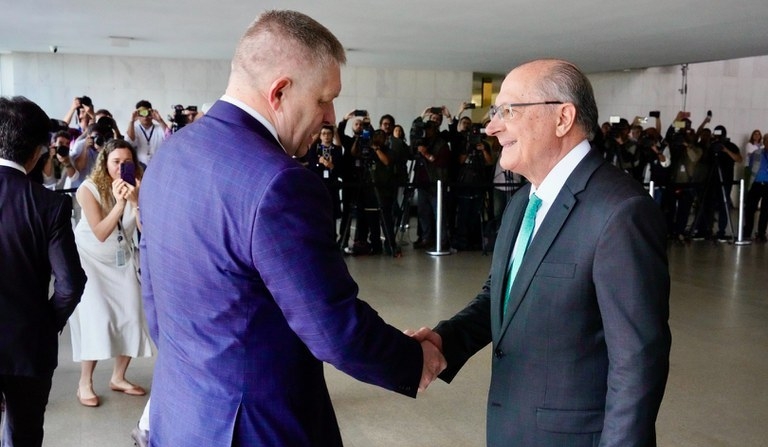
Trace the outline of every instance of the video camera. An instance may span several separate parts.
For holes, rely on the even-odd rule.
[[[467,134],[467,143],[471,148],[475,148],[479,144],[483,143],[486,136],[486,129],[482,124],[478,123],[473,123],[470,128]]]
[[[188,122],[188,118],[184,111],[184,105],[178,104],[173,107],[173,114],[168,116],[169,121],[172,123],[172,132],[175,132],[184,127]]]

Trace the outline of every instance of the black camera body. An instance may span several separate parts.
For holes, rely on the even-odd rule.
[[[183,105],[178,104],[178,105],[173,106],[173,115],[168,115],[168,119],[172,124],[172,132],[175,132],[182,128],[188,124],[188,118],[184,111],[185,110]]]
[[[56,151],[57,155],[58,155],[62,157],[68,157],[70,152],[70,148],[68,146],[60,145],[55,147]]]
[[[486,133],[485,127],[484,127],[479,123],[473,123],[470,128],[467,134],[467,144],[473,149],[479,144],[483,143]]]

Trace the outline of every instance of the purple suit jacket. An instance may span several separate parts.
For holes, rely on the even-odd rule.
[[[144,302],[151,333],[158,347],[151,407],[152,446],[248,445],[303,446],[341,446],[340,435],[323,374],[323,360],[357,379],[415,397],[423,366],[420,344],[385,323],[369,305],[357,298],[358,290],[335,244],[330,196],[318,177],[287,155],[269,132],[251,116],[229,103],[218,101],[205,117],[172,136],[153,159],[143,180],[140,202],[143,227],[141,256]]]

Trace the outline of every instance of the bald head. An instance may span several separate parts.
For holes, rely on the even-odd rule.
[[[534,80],[531,86],[540,97],[556,100],[566,103],[573,103],[576,109],[576,122],[577,130],[584,133],[584,137],[591,140],[597,127],[598,112],[591,84],[586,76],[573,64],[566,61],[554,59],[543,59],[530,62],[517,67],[513,71],[523,71],[532,75],[530,79]]]

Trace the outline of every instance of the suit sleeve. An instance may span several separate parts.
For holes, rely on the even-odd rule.
[[[666,254],[666,243],[664,221],[657,206],[645,197],[634,197],[621,203],[607,221],[596,248],[594,269],[596,293],[604,328],[609,362],[604,426],[600,446],[649,446],[655,438],[655,421],[662,399],[668,373],[671,338],[668,324],[670,284]]]
[[[144,311],[150,336],[157,347],[160,341],[154,296],[148,258],[149,250],[146,249],[147,237],[140,238],[139,246],[140,252],[141,287]]]
[[[450,383],[469,358],[482,349],[492,340],[490,321],[490,293],[491,281],[490,276],[485,283],[480,294],[461,311],[449,320],[440,322],[434,329],[441,336],[443,345],[443,353],[447,362],[447,368],[438,376],[443,380]]]
[[[335,243],[330,196],[318,177],[302,166],[285,170],[275,177],[260,200],[252,237],[252,257],[255,266],[291,328],[317,358],[360,380],[415,397],[423,366],[423,356],[420,344],[388,324],[365,302],[357,298],[358,290]]]
[[[86,281],[86,275],[81,265],[73,234],[71,222],[72,208],[71,201],[68,196],[60,197],[60,205],[54,214],[48,246],[49,257],[54,279],[53,294],[49,301],[53,309],[58,332],[63,329],[68,319],[80,301]]]

